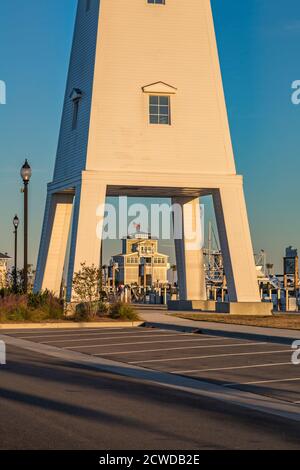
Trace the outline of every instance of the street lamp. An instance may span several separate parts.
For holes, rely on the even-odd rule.
[[[14,291],[16,294],[17,290],[17,238],[19,222],[19,219],[17,215],[16,214],[13,220],[13,225],[15,229],[14,231],[15,239],[14,258],[14,274],[13,272],[14,280],[13,278],[14,286]]]
[[[24,186],[24,275],[24,292],[27,293],[28,289],[28,186],[32,173],[32,171],[27,159],[26,159],[24,164],[21,169],[20,173],[23,180]]]

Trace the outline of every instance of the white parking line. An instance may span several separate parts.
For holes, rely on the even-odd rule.
[[[296,377],[298,378],[281,379],[258,381],[244,382],[238,383],[240,382],[230,383],[224,384],[225,387],[229,387],[243,385],[251,385],[260,384],[275,383],[279,383],[295,381],[300,381],[300,377]]]
[[[124,334],[123,335],[130,333],[130,330],[122,331],[116,331],[119,330],[123,330],[120,328],[113,328],[109,329],[105,328],[105,332],[103,332],[99,329],[92,329],[84,332],[82,331],[72,331],[74,332],[66,331],[67,332],[63,333],[60,331],[59,333],[53,332],[53,334],[38,335],[32,334],[24,336],[17,336],[16,338],[20,339],[41,338],[45,337],[46,338],[70,336],[88,336],[99,335],[103,336],[112,334],[115,330],[118,335]],[[142,330],[138,332],[141,333],[152,333],[153,335],[153,332],[159,333],[160,332],[165,334],[166,330],[157,331],[151,330],[148,331]],[[94,333],[90,333],[90,331],[97,331]]]
[[[94,341],[99,340],[104,338],[101,337],[95,337],[97,338],[73,339],[58,340],[42,341],[42,344],[61,343],[77,342],[82,341]],[[163,337],[161,338],[169,337],[188,336],[192,335],[188,333],[186,334],[181,334],[155,335],[151,335],[152,339],[154,337]],[[122,339],[122,337],[118,336],[112,336],[110,337],[106,337],[103,339],[107,340]],[[129,335],[125,337],[128,338],[141,338],[141,336],[139,335]],[[119,344],[123,344],[125,343],[121,343]]]
[[[292,366],[294,365],[290,362],[286,362],[282,363],[275,363],[259,364],[243,366],[237,366],[218,368],[199,369],[193,370],[188,370],[172,371],[171,373],[175,374],[192,373],[204,372],[219,371],[236,370],[240,369],[259,368],[270,367],[288,365]]]
[[[178,340],[180,339],[169,340],[163,341],[165,340],[145,341],[131,342],[113,343],[93,345],[73,346],[67,346],[62,348],[65,349],[72,349],[93,348],[113,347],[118,346],[140,345],[146,344],[165,343],[180,343],[185,342],[185,343],[189,342],[202,341],[200,342],[209,341],[216,341],[220,340],[219,338],[203,339],[196,339],[190,338],[192,339],[188,339]],[[179,349],[183,349],[185,348],[181,348]],[[44,344],[46,343],[41,343]]]
[[[268,354],[290,352],[291,350],[289,349],[287,350],[265,351],[261,352],[257,352],[237,353],[233,353],[216,355],[196,356],[187,357],[162,359],[153,360],[129,362],[129,364],[140,364],[144,363],[161,362],[165,362],[180,361],[198,359],[212,358],[219,357],[240,356],[253,355]]]
[[[125,351],[113,352],[105,353],[107,352],[97,353],[93,355],[95,356],[99,356],[103,355],[107,356],[118,355],[124,355],[142,353],[169,351],[182,350],[193,349],[206,348],[217,347],[226,346],[228,345],[222,345],[204,346],[200,345],[202,346],[187,346],[171,348],[164,348],[143,350]],[[201,341],[212,341],[210,340],[205,340],[205,339]],[[127,345],[127,343],[123,345]],[[229,346],[233,346],[231,345],[233,344],[229,345]],[[142,343],[137,343],[140,344]]]

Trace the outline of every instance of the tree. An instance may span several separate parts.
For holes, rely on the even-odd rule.
[[[267,262],[266,267],[268,271],[268,275],[270,276],[271,275],[271,271],[273,270],[274,265],[270,263],[268,263]]]
[[[100,294],[101,276],[101,269],[95,266],[96,265],[87,266],[86,263],[81,263],[81,268],[78,272],[74,274],[73,281],[73,289],[78,301],[84,303],[86,309],[89,316],[94,316],[97,312],[95,308],[95,304],[99,299]]]
[[[173,286],[175,283],[174,278],[175,280],[175,272],[177,271],[177,267],[174,263],[171,267],[172,273],[172,282]]]

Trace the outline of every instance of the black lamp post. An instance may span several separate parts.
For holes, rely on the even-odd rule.
[[[14,292],[17,292],[17,237],[18,233],[19,219],[17,215],[16,214],[13,220],[13,224],[15,229],[14,232],[15,237],[14,260],[14,274],[13,272],[14,280],[13,278],[14,286]]]
[[[24,164],[21,169],[20,173],[23,180],[24,186],[24,275],[24,283],[23,287],[26,294],[28,290],[28,186],[32,173],[32,171],[27,159],[26,159]]]

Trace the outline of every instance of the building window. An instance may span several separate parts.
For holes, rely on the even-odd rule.
[[[79,106],[79,100],[75,100],[74,102],[73,100],[73,109],[72,126],[72,130],[75,130],[77,127],[78,120]]]
[[[170,120],[170,96],[150,96],[149,99],[150,124],[159,124],[170,125],[171,121]]]
[[[148,4],[165,4],[165,0],[148,0]]]
[[[71,95],[70,93],[70,98],[73,104],[72,123],[72,130],[74,130],[77,128],[79,109],[79,107],[82,96],[82,92],[80,89],[76,88],[75,87],[72,91]]]

